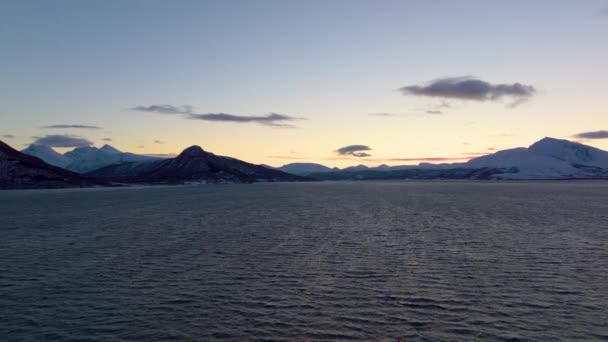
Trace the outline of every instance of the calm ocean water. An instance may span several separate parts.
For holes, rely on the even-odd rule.
[[[221,186],[0,192],[0,341],[78,341],[441,341],[608,341],[608,182],[560,182],[498,183],[450,182],[416,183],[373,183],[322,183],[233,185]]]

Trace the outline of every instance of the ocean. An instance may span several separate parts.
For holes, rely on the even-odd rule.
[[[608,182],[440,182],[431,182],[336,182],[51,190],[0,191],[0,339],[6,341],[451,341],[608,341]]]

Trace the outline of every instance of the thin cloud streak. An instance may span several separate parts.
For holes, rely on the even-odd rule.
[[[584,132],[573,135],[575,138],[584,139],[608,139],[608,131],[606,130],[602,130],[598,131]]]
[[[283,128],[295,128],[295,126],[282,122],[290,122],[301,119],[281,114],[271,113],[264,116],[247,116],[222,113],[210,113],[206,114],[188,114],[188,119],[221,122],[248,123],[256,123],[268,126]]]
[[[16,138],[16,136],[11,134],[5,134],[1,136],[3,138],[12,139]]]
[[[183,106],[176,106],[165,104],[160,105],[138,106],[129,109],[134,111],[176,115],[182,115],[185,119],[218,122],[247,123],[254,123],[277,128],[296,128],[291,122],[305,119],[282,114],[270,113],[262,116],[248,115],[239,115],[224,113],[195,113],[192,106],[185,105]]]
[[[98,126],[84,125],[74,125],[58,124],[56,125],[50,125],[41,127],[41,128],[46,129],[78,129],[95,130],[99,130],[103,128]]]
[[[172,153],[162,154],[158,153],[160,154],[143,154],[146,156],[162,158],[172,158],[177,157],[177,154]]]

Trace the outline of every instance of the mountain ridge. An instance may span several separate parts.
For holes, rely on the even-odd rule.
[[[60,167],[71,171],[83,174],[105,166],[127,162],[153,160],[159,160],[162,158],[140,155],[128,152],[123,152],[105,143],[101,148],[90,146],[77,147],[63,154],[58,153],[49,146],[41,145],[31,145],[20,152],[37,157],[52,165]]]
[[[5,143],[0,140],[0,189],[28,189],[82,187],[111,185],[107,182],[88,178],[56,166],[51,165],[36,157],[17,151]]]
[[[288,181],[303,181],[311,179],[252,164],[230,157],[218,156],[210,152],[206,152],[199,146],[194,145],[183,150],[177,157],[156,161],[131,162],[107,166],[89,173],[87,175],[94,177],[120,182],[151,184],[177,184],[187,182],[216,183],[242,183]]]

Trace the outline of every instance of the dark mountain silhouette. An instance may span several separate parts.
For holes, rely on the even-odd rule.
[[[108,185],[108,182],[94,180],[46,163],[40,159],[20,152],[1,141],[0,142],[0,189],[24,189],[47,188],[84,187],[99,185]]]
[[[93,177],[111,180],[117,182],[152,184],[177,184],[191,182],[222,183],[243,183],[289,181],[303,181],[309,179],[260,166],[248,163],[234,158],[220,156],[204,151],[200,146],[193,146],[184,150],[181,154],[174,158],[165,160],[141,162],[131,162],[107,166],[86,174]]]

